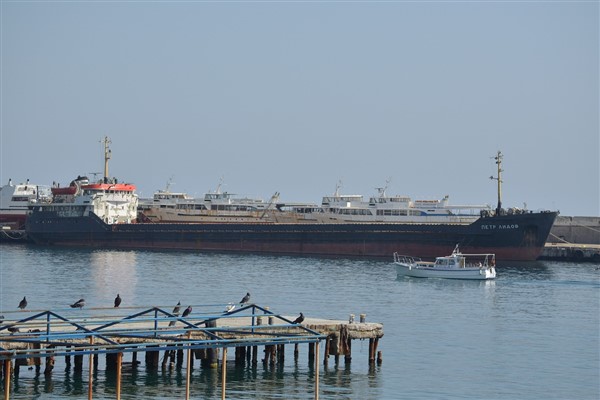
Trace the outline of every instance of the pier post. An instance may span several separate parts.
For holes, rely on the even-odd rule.
[[[190,396],[190,378],[191,374],[192,356],[192,349],[188,348],[187,353],[187,357],[186,378],[186,400],[189,400]],[[191,340],[191,336],[192,332],[188,330],[187,336],[187,340]]]
[[[226,390],[226,375],[227,351],[227,347],[223,347],[223,353],[221,369],[221,373],[222,377],[221,382],[222,387],[221,396],[221,400],[225,400]]]
[[[184,353],[183,349],[179,348],[177,351],[177,358],[176,356],[177,367],[179,368],[183,365]],[[180,347],[182,346],[177,346]]]
[[[121,399],[121,380],[122,364],[122,360],[123,354],[124,353],[120,352],[116,355],[117,366],[116,364],[117,369],[116,374],[116,399],[119,400]]]
[[[93,382],[94,360],[94,354],[90,352],[89,359],[89,367],[88,388],[88,400],[92,400],[93,386]],[[90,345],[94,345],[94,336],[90,336]]]
[[[352,343],[350,338],[349,337],[346,341],[346,350],[344,358],[345,363],[347,364],[351,363],[352,358],[351,353],[351,343]]]
[[[146,366],[146,368],[150,369],[154,369],[158,368],[159,361],[159,357],[160,355],[158,350],[151,350],[151,348],[156,346],[151,346],[147,348],[145,356]]]
[[[55,361],[55,357],[53,355],[51,356],[46,357],[46,364],[44,374],[47,375],[51,374],[54,368]],[[52,347],[53,346],[49,346],[48,348]]]
[[[328,335],[325,340],[325,347],[324,351],[323,360],[324,366],[326,366],[328,365],[328,361],[330,348],[330,336]]]
[[[314,359],[315,355],[315,344],[313,343],[309,343],[308,346],[308,355],[309,363],[312,363]]]
[[[68,354],[66,354],[65,357],[65,363],[67,368],[70,368],[71,364],[71,356]],[[69,353],[70,351],[70,347],[72,346],[66,346],[66,352]]]
[[[83,355],[75,355],[74,358],[74,372],[78,372],[78,373],[82,372],[83,360]]]
[[[12,363],[10,359],[8,359],[4,361],[4,374],[5,378],[4,383],[4,398],[5,400],[9,400],[10,398],[10,393],[11,375],[11,371]]]
[[[41,361],[40,357],[34,357],[33,360],[33,364],[34,364],[36,369],[36,373],[39,372],[41,365]],[[33,344],[33,348],[37,350],[41,350],[41,344],[40,342],[36,342],[34,343]]]
[[[257,365],[258,351],[258,346],[254,345],[252,349],[252,363],[253,365]],[[256,321],[256,325],[258,326],[262,325],[262,318],[261,316],[257,316]]]
[[[375,339],[374,337],[373,352],[373,357],[374,361],[375,359],[376,354],[378,354],[377,350],[378,346],[379,339],[377,336]]]
[[[318,341],[314,344],[315,354],[314,360],[315,366],[315,394],[314,399],[317,400],[319,399],[319,343]]]

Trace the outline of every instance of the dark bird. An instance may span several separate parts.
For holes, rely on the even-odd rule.
[[[85,301],[82,297],[82,299],[80,299],[76,302],[70,305],[71,308],[80,308],[80,309],[85,305]]]
[[[248,302],[250,299],[250,293],[248,292],[242,299],[240,302],[240,304],[244,304],[248,303]]]
[[[7,328],[9,332],[14,333],[16,333],[20,332],[19,328],[17,327],[12,326]]]
[[[174,308],[172,312],[173,315],[177,317],[179,314],[181,302],[179,301],[175,307]],[[177,321],[174,320],[170,321],[169,326],[175,326],[176,322]]]
[[[27,302],[25,295],[24,297],[20,302],[18,308],[20,308],[22,310],[26,308],[28,303]]]
[[[184,311],[182,315],[182,317],[186,317],[191,313],[192,309],[191,305],[187,307]]]
[[[304,317],[303,313],[300,313],[299,317],[294,320],[293,323],[294,324],[300,324],[304,321]]]
[[[5,317],[2,315],[0,315],[0,323],[4,322]]]
[[[114,300],[114,306],[115,308],[120,306],[120,305],[122,301],[122,300],[119,294],[117,294],[116,298]]]
[[[174,308],[172,312],[175,316],[178,316],[180,311],[181,302],[179,301],[175,307]]]

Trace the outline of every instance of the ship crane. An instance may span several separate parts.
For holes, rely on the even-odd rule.
[[[503,180],[502,181],[501,174],[503,171],[501,167],[503,155],[499,150],[494,158],[496,160],[497,168],[497,177],[491,176],[490,177],[491,180],[496,180],[498,185],[497,190],[498,199],[496,211],[496,215],[501,215],[502,210],[502,206],[501,195],[502,195],[501,188]]]

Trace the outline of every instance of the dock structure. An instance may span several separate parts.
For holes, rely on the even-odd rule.
[[[572,261],[581,262],[587,262],[600,263],[600,244],[589,244],[567,243],[546,243],[544,248],[543,248],[539,259],[544,260]]]
[[[121,374],[124,354],[132,354],[131,366],[136,368],[138,352],[145,352],[146,368],[159,368],[160,351],[164,352],[163,367],[169,360],[181,367],[186,358],[186,399],[190,399],[190,376],[194,359],[200,359],[203,367],[218,368],[221,352],[221,398],[226,399],[226,366],[228,349],[235,348],[235,362],[247,362],[258,363],[258,346],[264,346],[264,363],[273,365],[284,360],[284,346],[294,344],[294,356],[298,357],[298,344],[309,344],[308,362],[314,364],[315,380],[314,398],[319,399],[319,343],[325,340],[324,365],[330,356],[344,356],[346,362],[351,362],[351,342],[355,339],[369,339],[369,364],[381,360],[381,352],[377,352],[378,341],[383,335],[383,325],[378,323],[366,323],[364,313],[360,317],[360,322],[355,322],[353,316],[347,321],[307,318],[300,324],[293,323],[292,318],[274,313],[267,308],[254,304],[236,306],[213,305],[193,306],[194,311],[183,317],[168,311],[163,307],[92,308],[84,310],[50,310],[4,312],[6,318],[0,325],[0,368],[4,383],[4,400],[10,399],[12,377],[17,376],[21,365],[35,366],[37,373],[45,359],[44,374],[51,374],[56,357],[65,357],[65,362],[69,367],[73,356],[75,371],[82,371],[84,356],[89,358],[89,382],[88,399],[92,399],[93,371],[98,368],[98,355],[106,355],[106,369],[116,371],[116,399],[121,397]],[[24,318],[10,318],[25,314],[30,315]]]

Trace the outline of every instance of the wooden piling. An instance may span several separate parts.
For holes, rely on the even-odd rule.
[[[89,359],[89,367],[88,388],[88,400],[92,400],[93,387],[93,383],[94,359],[94,354],[90,352]],[[90,344],[93,345],[94,341],[94,336],[90,336]]]
[[[9,400],[10,398],[11,373],[11,371],[12,363],[10,359],[8,359],[4,361],[4,374],[5,378],[4,381],[4,396],[5,400]]]
[[[257,365],[258,351],[258,346],[252,346],[252,363],[253,365]]]
[[[75,355],[74,358],[74,371],[79,373],[82,372],[83,364],[83,355]]]
[[[153,349],[151,348],[156,346],[151,346],[147,348],[146,347],[145,360],[146,364],[146,368],[151,369],[157,369],[159,364],[159,362],[160,354],[158,350],[151,350]]]
[[[325,346],[323,358],[323,362],[326,367],[328,365],[328,361],[330,348],[330,336],[326,336],[328,337],[325,340]]]
[[[190,347],[187,352],[187,358],[186,379],[186,395],[185,400],[189,400],[190,396],[190,384],[191,376],[192,356],[192,350]],[[188,331],[187,337],[189,341],[191,338],[191,331]]]
[[[308,357],[309,363],[312,363],[314,361],[315,353],[315,344],[313,343],[309,343],[308,350]]]
[[[51,356],[47,356],[46,359],[46,364],[44,372],[45,375],[47,375],[51,374],[54,368],[55,361],[55,357],[53,355]],[[48,346],[49,349],[52,346]]]
[[[344,356],[344,360],[346,364],[352,363],[351,362],[352,358],[351,353],[351,339],[347,339],[346,342],[346,351]]]
[[[314,343],[315,353],[314,361],[315,365],[315,390],[314,399],[317,400],[319,399],[319,342],[315,342],[317,343]]]
[[[71,351],[69,350],[71,346],[66,346],[66,350],[67,354],[65,356],[65,363],[68,369],[71,365],[71,357],[68,353]]]
[[[122,365],[122,361],[123,353],[119,352],[117,355],[116,359],[117,363],[116,368],[117,366],[116,379],[116,399],[119,400],[121,399],[121,379]]]
[[[222,375],[221,382],[222,389],[221,394],[221,400],[225,400],[226,392],[226,369],[227,351],[227,347],[223,347],[223,353],[221,369],[221,377]]]

